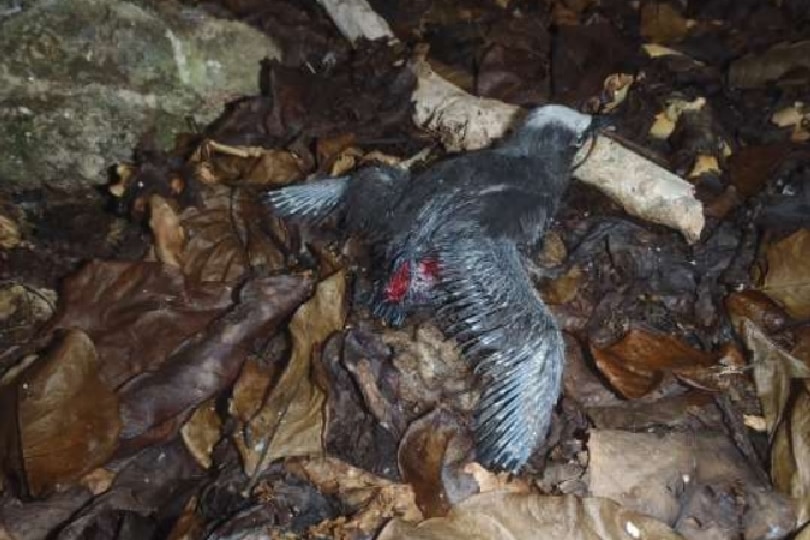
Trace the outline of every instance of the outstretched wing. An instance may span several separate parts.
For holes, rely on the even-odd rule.
[[[327,217],[343,203],[347,193],[350,176],[329,178],[296,185],[289,186],[265,193],[264,200],[278,216],[293,218],[309,221],[319,221]]]
[[[453,231],[438,242],[439,277],[442,290],[437,318],[447,334],[458,339],[466,358],[475,363],[475,370],[483,379],[483,392],[475,414],[475,433],[479,460],[486,465],[513,471],[523,466],[542,438],[546,436],[550,423],[551,411],[559,396],[564,355],[564,346],[561,334],[551,314],[536,294],[522,266],[519,252],[513,242],[493,237],[473,228]]]

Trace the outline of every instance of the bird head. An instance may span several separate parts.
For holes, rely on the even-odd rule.
[[[590,138],[609,125],[605,117],[589,115],[561,105],[546,105],[531,110],[525,118],[518,132],[524,136],[552,146],[561,151],[567,148],[578,149]]]

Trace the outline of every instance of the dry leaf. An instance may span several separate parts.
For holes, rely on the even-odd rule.
[[[374,475],[334,458],[326,458],[294,460],[287,463],[287,469],[317,486],[322,493],[336,497],[345,505],[357,511],[350,521],[338,518],[337,520],[320,524],[311,531],[329,535],[334,538],[354,538],[350,533],[363,533],[367,535],[375,533],[383,523],[392,517],[397,517],[407,521],[417,521],[422,519],[422,515],[415,502],[415,496],[411,486],[392,482]]]
[[[17,224],[7,216],[0,214],[0,248],[7,249],[11,249],[19,245],[21,241],[21,235]]]
[[[785,307],[791,316],[802,319],[810,317],[810,229],[800,229],[788,237],[773,244],[767,248],[768,269],[761,290]]]
[[[625,540],[629,538],[654,538],[658,540],[673,540],[682,538],[665,525],[651,518],[626,509],[607,499],[593,498],[580,499],[572,495],[559,497],[503,492],[491,492],[472,497],[452,509],[446,517],[429,519],[417,525],[398,520],[391,521],[378,536],[378,540],[493,540],[534,540],[540,538],[560,540]]]
[[[91,339],[81,330],[70,330],[58,337],[54,348],[32,365],[15,380],[14,386],[4,390],[16,396],[16,418],[22,469],[30,493],[39,496],[59,486],[79,479],[82,475],[107,461],[115,450],[121,423],[118,412],[118,399],[99,375],[100,362]],[[4,453],[14,453],[13,449],[6,448]],[[4,444],[17,444],[7,440]]]
[[[184,443],[199,465],[207,470],[212,464],[211,456],[214,446],[219,440],[221,435],[221,421],[216,409],[216,400],[213,398],[201,403],[181,429],[181,433]]]
[[[194,281],[205,282],[234,283],[243,278],[250,269],[256,268],[271,272],[283,269],[290,249],[285,228],[275,219],[266,230],[263,226],[269,213],[256,194],[240,188],[234,189],[217,186],[206,191],[203,208],[188,208],[181,214],[181,223],[187,234],[188,241],[182,255],[183,273]]]
[[[688,538],[739,538],[744,530],[760,529],[762,524],[770,527],[775,537],[780,537],[792,529],[795,519],[790,500],[765,486],[729,438],[724,435],[705,432],[638,433],[606,430],[591,430],[589,441],[590,459],[588,473],[590,494],[610,498],[625,507],[675,525],[676,530]]]
[[[262,187],[279,187],[304,178],[305,174],[303,162],[298,156],[290,151],[250,146],[231,146],[211,140],[205,140],[188,162],[196,164],[198,178],[206,184],[247,185]]]
[[[126,442],[126,451],[131,452],[145,445],[167,440],[173,436],[195,407],[233,384],[247,355],[248,348],[257,339],[272,335],[278,327],[311,292],[312,282],[305,277],[287,275],[251,280],[240,288],[238,302],[226,313],[211,323],[204,332],[192,337],[170,357],[159,370],[146,373],[130,381],[119,390],[121,417],[124,423],[121,435],[122,446]]]
[[[136,262],[104,262],[96,261],[85,265],[78,273],[64,280],[59,311],[44,332],[62,328],[80,328],[91,337],[102,361],[100,369],[103,380],[112,388],[119,387],[133,377],[145,371],[157,370],[182,343],[204,328],[232,304],[233,289],[219,284],[190,284],[177,269],[158,263]]]
[[[185,233],[180,223],[178,215],[165,199],[159,195],[153,194],[149,200],[150,212],[149,225],[152,230],[155,240],[155,249],[158,260],[171,266],[180,267],[182,254],[185,242]]]
[[[345,272],[339,272],[319,283],[314,296],[297,310],[289,325],[293,343],[291,359],[276,385],[266,398],[260,410],[236,432],[235,440],[242,456],[246,473],[251,474],[264,469],[271,461],[281,457],[319,454],[322,450],[324,392],[310,380],[312,358],[330,335],[343,329],[346,309],[345,292]],[[235,416],[245,418],[245,412],[234,410]]]
[[[640,32],[641,36],[654,42],[664,44],[678,41],[686,35],[690,29],[695,25],[695,21],[685,18],[670,2],[644,2],[640,10],[641,24]]]
[[[693,348],[675,336],[650,332],[640,329],[631,329],[619,341],[608,347],[600,348],[591,345],[591,352],[599,369],[622,395],[632,398],[642,397],[656,387],[666,373],[673,373],[696,383],[700,380],[702,387],[705,381],[701,375],[708,375],[708,369],[716,362],[711,355]]]
[[[451,506],[474,494],[477,490],[470,477],[462,469],[464,459],[473,446],[458,417],[442,409],[438,409],[413,422],[403,436],[398,453],[399,468],[403,481],[410,484],[413,488],[418,506],[425,517],[441,516],[446,514]]]

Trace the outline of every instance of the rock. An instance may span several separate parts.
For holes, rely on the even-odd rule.
[[[215,18],[203,11],[170,1],[126,0],[74,0],[70,2],[35,0],[0,15],[0,149],[0,186],[7,191],[34,188],[46,184],[68,189],[104,183],[106,166],[129,157],[141,134],[152,131],[159,145],[168,146],[177,132],[188,129],[188,117],[205,126],[221,112],[224,103],[238,96],[258,93],[259,61],[281,56],[273,40],[241,22]]]

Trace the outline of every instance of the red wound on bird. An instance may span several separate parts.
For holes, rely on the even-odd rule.
[[[389,280],[385,288],[385,296],[387,301],[392,302],[399,302],[404,298],[408,291],[410,284],[410,264],[406,261],[397,268]]]

